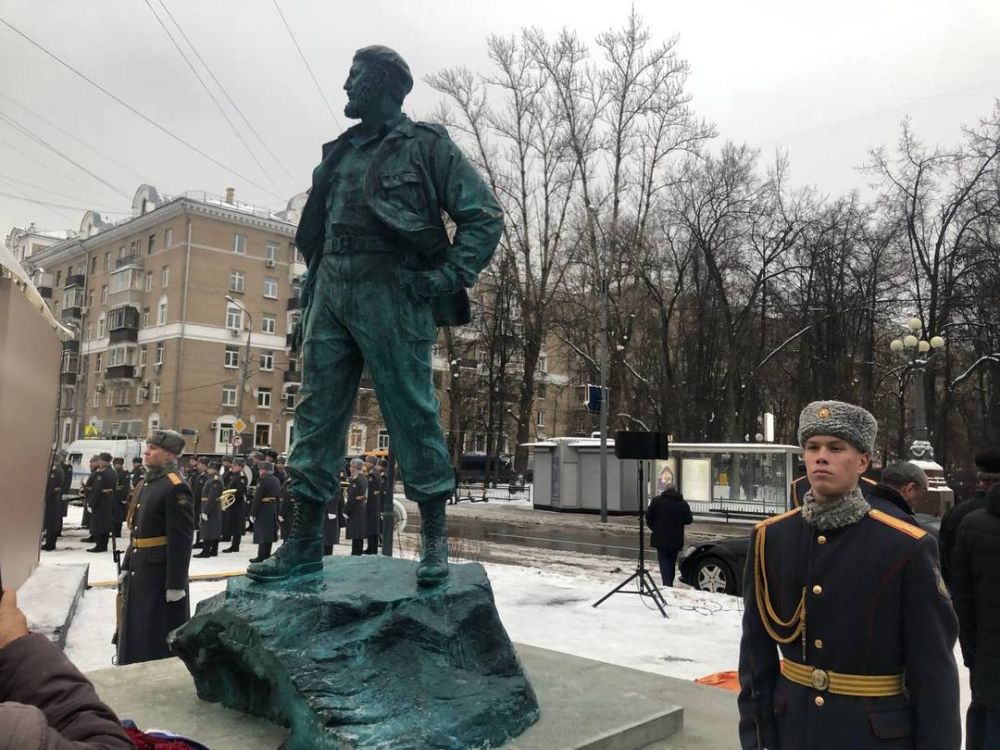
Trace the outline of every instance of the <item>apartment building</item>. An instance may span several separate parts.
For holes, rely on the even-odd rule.
[[[116,224],[93,212],[85,213],[77,236],[37,251],[28,260],[38,287],[56,317],[78,334],[64,344],[59,414],[61,444],[90,435],[145,435],[160,426],[185,432],[192,450],[217,453],[227,452],[238,421],[242,421],[241,450],[264,447],[286,452],[294,436],[294,408],[301,379],[301,365],[287,343],[298,314],[300,282],[306,268],[293,242],[304,195],[295,196],[281,212],[239,203],[230,188],[224,197],[192,192],[172,198],[145,184],[136,191],[131,217]],[[486,346],[483,307],[489,305],[495,281],[487,274],[473,293],[474,308],[481,312],[471,326],[455,329],[448,345],[442,332],[433,354],[434,375],[446,434],[465,451],[515,450],[514,395],[522,373],[516,357],[496,360],[496,345]],[[579,418],[579,395],[566,374],[566,362],[553,340],[543,353],[530,432],[531,440],[566,433]],[[345,448],[350,454],[387,446],[388,437],[369,375],[364,374]],[[504,345],[516,350],[517,321],[510,320]],[[463,390],[456,399],[452,388]]]

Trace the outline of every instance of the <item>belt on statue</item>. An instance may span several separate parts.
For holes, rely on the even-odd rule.
[[[325,240],[323,250],[324,254],[350,255],[357,254],[383,254],[398,255],[400,251],[392,239],[382,236],[364,236],[347,235],[329,237]]]
[[[158,536],[160,537],[137,538],[133,538],[131,542],[133,547],[137,549],[149,548],[165,546],[167,545],[167,536]]]
[[[789,681],[820,691],[824,691],[834,694],[859,697],[887,697],[897,695],[903,692],[904,684],[904,674],[884,675],[852,675],[814,668],[784,658],[781,664],[781,672]]]

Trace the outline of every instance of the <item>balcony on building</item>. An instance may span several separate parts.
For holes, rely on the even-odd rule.
[[[60,370],[60,383],[63,385],[76,385],[79,371],[79,354],[80,344],[79,340],[70,340],[62,342],[62,354]]]
[[[139,309],[142,305],[142,300],[144,292],[144,279],[145,273],[140,263],[129,263],[112,271],[110,278],[108,302],[112,307],[129,305]],[[122,258],[117,262],[127,261],[129,258]]]
[[[34,281],[35,281],[36,288],[42,298],[48,300],[52,299],[54,279],[53,275],[48,273],[38,273]]]
[[[283,374],[283,382],[287,384],[296,384],[302,382],[302,374],[301,370],[286,370]]]
[[[82,319],[82,307],[75,305],[68,307],[64,307],[60,313],[60,318],[63,322],[78,321]]]
[[[120,258],[115,261],[114,269],[117,271],[129,267],[143,268],[144,264],[143,257],[140,253],[130,253],[130,254]]]
[[[299,296],[292,296],[287,301],[286,310],[289,311],[299,310],[301,305]]]
[[[109,344],[124,343],[135,343],[138,339],[140,313],[138,309],[130,305],[126,305],[112,308],[107,315],[109,336]]]
[[[122,365],[116,365],[108,366],[105,371],[105,376],[107,380],[118,380],[131,379],[135,377],[135,366],[130,364],[124,364]]]
[[[84,287],[86,283],[85,275],[81,274],[74,274],[66,276],[66,281],[64,285],[64,289],[68,289],[72,287]]]

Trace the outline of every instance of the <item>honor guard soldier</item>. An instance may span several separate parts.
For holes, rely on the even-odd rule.
[[[238,552],[245,526],[246,503],[248,480],[244,470],[245,460],[241,457],[234,457],[231,470],[226,472],[224,479],[225,492],[230,494],[231,500],[224,501],[223,522],[223,538],[229,537],[230,541],[230,546],[222,551],[226,553]]]
[[[143,479],[145,472],[141,457],[135,457],[132,461],[132,469],[130,477],[130,483],[133,488],[139,484],[139,482]]]
[[[130,533],[130,543],[125,554],[120,577],[123,599],[118,634],[118,664],[122,665],[170,657],[166,634],[188,621],[190,614],[188,589],[192,539],[195,521],[191,490],[177,469],[176,458],[183,451],[184,439],[178,432],[160,429],[149,436],[145,452],[146,476],[127,520]]]
[[[221,466],[221,462],[209,462],[201,486],[202,497],[199,518],[199,531],[203,546],[202,551],[194,557],[204,558],[218,556],[219,541],[222,534],[222,510],[221,501],[224,488],[219,472]]]
[[[810,403],[801,414],[798,434],[811,487],[799,508],[759,523],[751,537],[744,582],[745,605],[740,653],[739,735],[743,750],[842,750],[890,748],[957,750],[961,743],[957,670],[953,654],[957,633],[956,617],[939,569],[936,542],[924,530],[870,507],[858,485],[873,452],[877,426],[873,416],[859,407],[831,400]]]
[[[350,478],[348,482],[347,497],[345,505],[345,512],[347,516],[346,535],[352,542],[352,555],[358,556],[363,554],[365,541],[368,535],[368,516],[367,511],[368,489],[368,482],[363,472],[365,462],[359,458],[353,458],[350,463]]]
[[[81,522],[81,528],[87,528],[89,531],[91,513],[90,500],[90,494],[92,485],[96,482],[97,473],[100,468],[100,458],[97,454],[90,456],[89,463],[90,474],[80,482],[80,493],[83,499],[83,512]],[[93,543],[94,539],[92,535],[88,534],[82,541],[85,543]]]
[[[116,538],[120,538],[127,510],[128,499],[131,486],[129,474],[124,469],[124,457],[114,457],[112,465],[116,480],[113,509],[113,533]]]
[[[258,546],[258,555],[249,562],[260,562],[271,556],[272,544],[278,540],[278,503],[281,487],[279,480],[274,474],[274,464],[269,461],[258,461],[259,479],[251,509],[251,515],[253,522],[253,540]]]
[[[62,489],[64,481],[64,473],[58,456],[54,456],[52,462],[47,483],[44,510],[44,544],[41,549],[45,551],[53,551],[55,547],[55,542],[61,526],[62,510]]]
[[[202,456],[192,457],[193,465],[193,469],[187,474],[186,480],[191,488],[194,499],[194,508],[196,523],[196,540],[192,547],[196,549],[201,549],[203,545],[200,533],[197,523],[201,513],[202,491],[202,486],[207,477],[207,459]]]
[[[378,554],[379,548],[383,480],[381,476],[377,459],[372,455],[366,461],[368,488],[366,511],[367,535],[367,546],[364,554],[371,555]]]
[[[98,553],[107,551],[109,538],[114,526],[114,508],[117,477],[111,465],[112,458],[110,453],[105,452],[98,455],[97,471],[92,476],[92,482],[89,486],[89,504],[91,508],[90,533],[95,546],[86,551]]]

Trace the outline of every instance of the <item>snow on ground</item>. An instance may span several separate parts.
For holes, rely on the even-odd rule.
[[[453,558],[481,562],[488,571],[499,613],[512,641],[686,680],[737,667],[742,613],[742,599],[681,588],[663,588],[669,619],[664,619],[648,599],[632,594],[615,594],[597,608],[591,605],[634,571],[634,565],[622,559],[495,544],[457,542],[452,545]],[[109,667],[114,653],[110,640],[114,630],[115,591],[112,585],[116,574],[110,554],[88,554],[80,540],[84,533],[78,529],[80,509],[71,507],[66,529],[54,552],[42,552],[42,564],[90,562],[90,582],[99,586],[88,590],[81,601],[67,639],[66,653],[84,672]],[[243,570],[257,549],[245,536],[239,553],[204,559],[192,558],[191,573],[214,576]],[[226,580],[196,580],[191,583],[192,605],[225,589]],[[397,555],[407,557],[416,556],[416,535],[404,534],[398,537]],[[960,666],[963,711],[968,702],[968,672]],[[335,555],[349,555],[349,547],[343,543],[335,547]],[[647,561],[658,584],[655,561]]]

